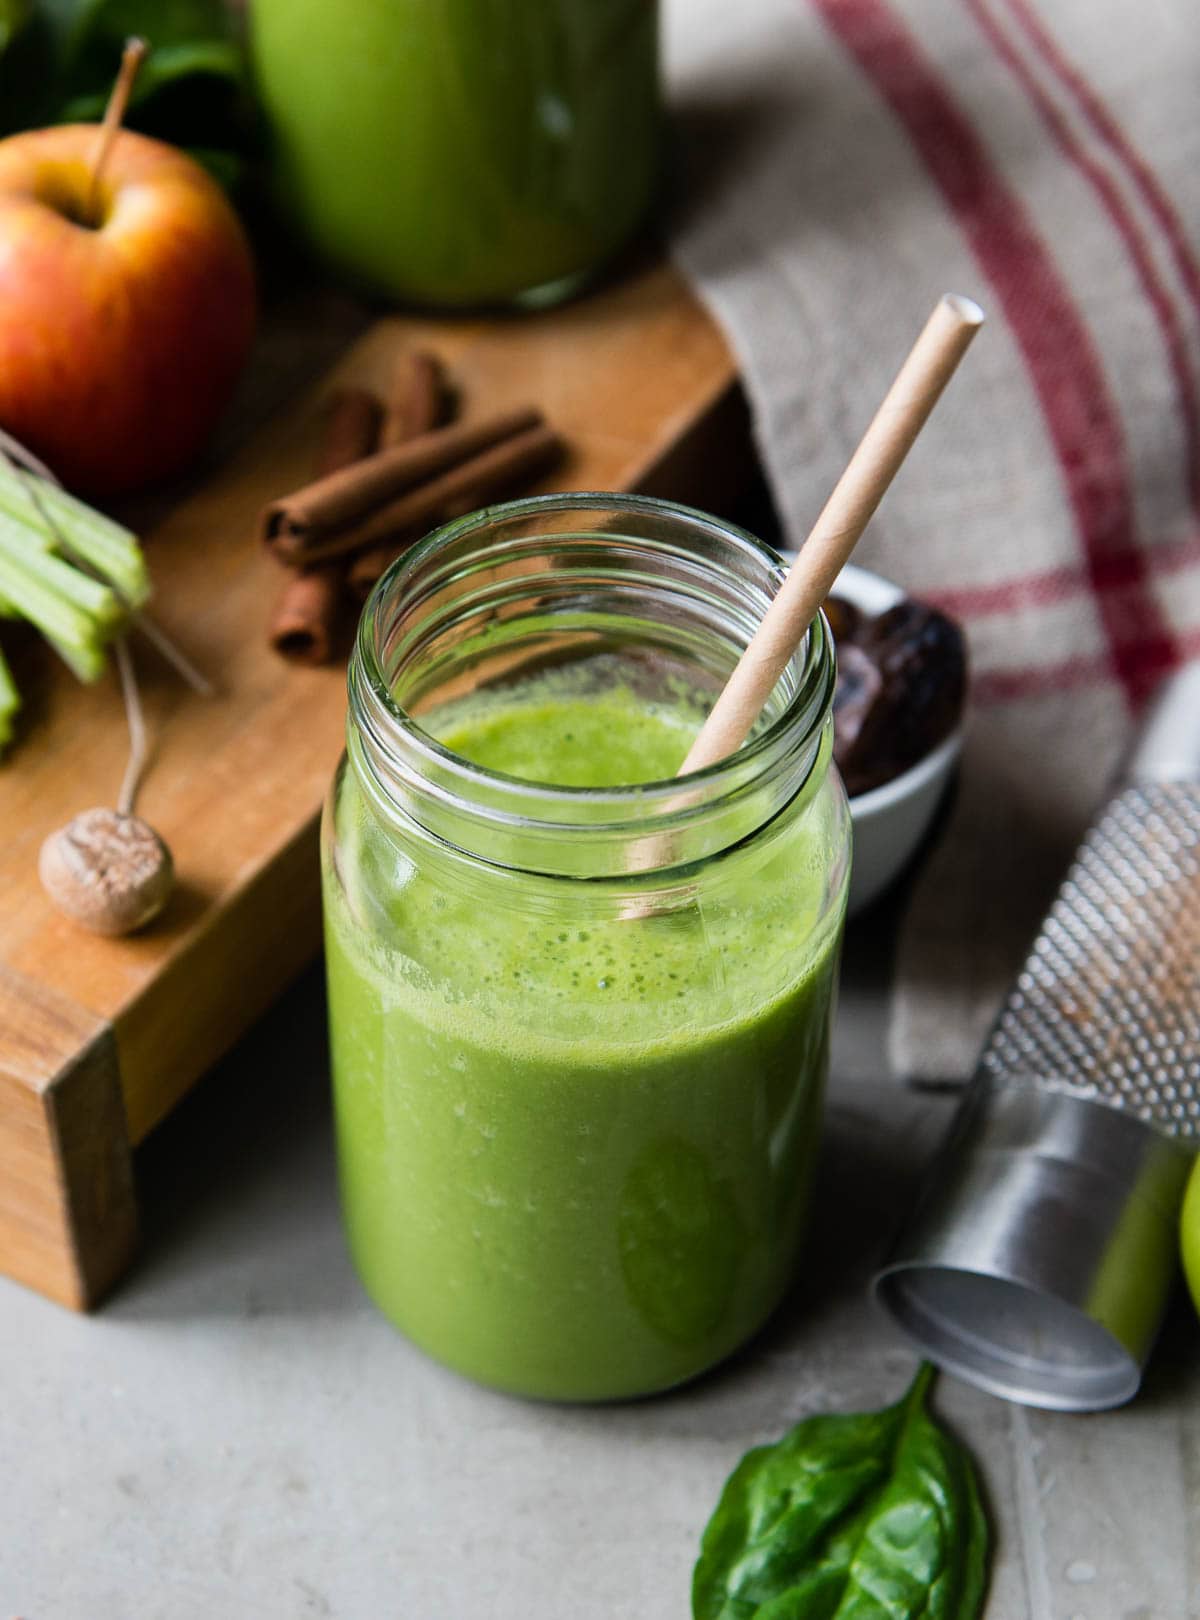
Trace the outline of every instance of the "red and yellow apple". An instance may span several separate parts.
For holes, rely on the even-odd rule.
[[[124,130],[118,135],[92,199],[92,169],[98,126],[68,125],[13,135],[0,142],[0,425],[44,459],[69,488],[91,495],[114,495],[177,473],[195,456],[227,402],[251,346],[256,305],[253,263],[243,229],[220,189],[196,163],[169,145]]]

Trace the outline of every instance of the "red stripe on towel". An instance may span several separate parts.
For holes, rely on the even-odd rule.
[[[1103,567],[1089,576],[1082,568],[1068,565],[991,583],[942,589],[936,586],[920,590],[919,595],[949,614],[968,619],[1051,606],[1091,589],[1100,592],[1120,591],[1138,583],[1141,574],[1130,574],[1128,556],[1105,559]],[[1144,553],[1150,574],[1158,580],[1188,570],[1200,563],[1200,541],[1194,535],[1180,542],[1161,542]]]
[[[1082,144],[1029,67],[1000,28],[984,0],[967,0],[967,5],[991,45],[1029,97],[1061,152],[1087,179],[1124,244],[1140,284],[1161,331],[1184,429],[1187,489],[1193,510],[1200,513],[1200,406],[1188,356],[1186,336],[1166,285],[1159,274],[1146,239],[1111,174],[1086,151]]]
[[[979,707],[1055,696],[1064,692],[1098,684],[1112,677],[1111,667],[1104,657],[1084,657],[1080,656],[1051,665],[1009,670],[987,670],[976,673],[971,682],[971,701]],[[1192,631],[1179,638],[1176,649],[1184,660],[1200,656],[1200,631]],[[1167,672],[1163,666],[1159,673]]]
[[[1027,0],[1007,0],[1010,8],[1030,39],[1059,78],[1075,97],[1082,111],[1099,137],[1122,162],[1164,235],[1177,270],[1196,310],[1200,314],[1200,264],[1189,243],[1187,234],[1173,205],[1151,168],[1134,147],[1109,109],[1045,28]]]
[[[1136,599],[1115,610],[1098,588],[1099,613],[1109,644],[1110,661],[1131,706],[1137,706],[1176,657],[1174,642],[1154,596],[1135,536],[1125,446],[1118,415],[1090,335],[1050,252],[1021,201],[993,165],[976,130],[944,85],[917,43],[884,0],[812,0],[823,19],[873,83],[904,129],[959,225],[995,293],[1022,354],[1054,445],[1081,539],[1088,576],[1095,583],[1118,559],[1138,589]]]

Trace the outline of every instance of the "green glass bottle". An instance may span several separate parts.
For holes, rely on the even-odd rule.
[[[652,198],[659,170],[658,18],[656,0],[337,0],[255,0],[251,10],[254,71],[269,125],[275,186],[280,200],[320,255],[361,283],[422,306],[467,307],[552,299],[572,291],[631,236]]]

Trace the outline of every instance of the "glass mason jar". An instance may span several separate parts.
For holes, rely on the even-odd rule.
[[[271,168],[281,201],[317,250],[357,279],[406,300],[433,306],[468,306],[564,296],[624,243],[646,212],[658,178],[660,143],[656,0],[337,0],[253,0],[250,16],[254,73],[269,132]]]
[[[849,861],[849,813],[831,757],[834,657],[828,627],[819,619],[779,683],[754,737],[728,760],[683,779],[669,777],[783,577],[779,559],[749,535],[704,514],[646,498],[571,494],[502,504],[443,527],[390,569],[366,605],[349,676],[348,746],[327,804],[322,845],[338,1162],[349,1243],[364,1284],[382,1310],[424,1350],[478,1381],[533,1397],[599,1399],[646,1394],[690,1378],[731,1352],[763,1323],[793,1275],[816,1154]],[[656,781],[614,786],[554,785],[557,775],[627,781],[652,731],[669,720],[681,741]],[[486,743],[511,765],[514,736],[540,780],[526,780],[464,756]]]

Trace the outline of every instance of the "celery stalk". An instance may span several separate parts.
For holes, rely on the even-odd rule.
[[[106,649],[98,643],[75,643],[64,640],[48,631],[43,630],[44,638],[81,683],[91,684],[100,679],[107,667]]]
[[[14,718],[20,707],[20,698],[8,664],[0,649],[0,751],[12,740]]]
[[[149,598],[151,587],[145,561],[136,537],[127,529],[56,486],[31,474],[18,472],[0,460],[0,511],[37,532],[50,547],[56,543],[55,526],[59,527],[72,552],[109,581],[128,605],[138,608]],[[30,485],[36,490],[36,500],[31,496]]]
[[[40,530],[22,528],[21,533],[23,546],[46,553],[53,550],[49,536]],[[9,600],[0,595],[0,619],[20,620],[21,616],[20,610]],[[0,508],[0,525],[8,521],[6,514]]]
[[[94,620],[101,631],[110,631],[116,628],[124,616],[120,602],[112,589],[55,555],[28,544],[25,529],[0,514],[0,556],[25,574],[41,581],[66,601],[73,604]],[[9,595],[15,606],[21,607],[20,599]]]
[[[119,621],[119,607],[111,592],[56,559],[36,552],[23,557],[15,547],[5,546],[0,536],[0,593],[20,611],[20,615],[39,628],[81,680],[96,680],[105,668],[104,637]],[[103,622],[60,590],[60,569],[106,596],[114,611],[106,610]]]

